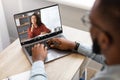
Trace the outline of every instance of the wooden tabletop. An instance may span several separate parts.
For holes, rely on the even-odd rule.
[[[25,55],[20,44],[19,39],[16,40],[10,45],[0,53],[0,80],[9,76],[23,72],[31,69],[31,65]],[[59,59],[53,61],[45,64],[45,68],[48,76],[48,80],[71,80],[74,75],[80,67],[82,64],[85,58],[85,57],[81,55],[76,53],[73,53],[69,55]],[[68,39],[74,41],[75,39],[78,40],[80,40],[78,39],[83,36],[83,40],[82,39],[82,37],[81,40],[81,42],[87,41],[86,40],[85,38],[90,38],[89,33],[75,29],[64,26],[63,29],[64,27],[64,33],[67,38]],[[91,42],[88,41],[86,42],[91,44]],[[85,36],[82,35],[86,35],[88,37],[84,37]],[[76,33],[79,34],[81,35],[76,35]],[[71,35],[75,35],[73,36],[71,38]]]

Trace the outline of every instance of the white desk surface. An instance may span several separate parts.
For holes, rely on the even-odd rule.
[[[89,32],[88,32],[74,28],[69,27],[69,29],[67,26],[63,26],[63,33],[68,40],[81,42],[86,44],[87,45],[92,45],[92,40]],[[72,37],[73,37],[73,38],[72,39]]]
[[[31,69],[31,65],[25,55],[19,42],[19,39],[18,39],[15,41],[0,53],[0,80],[9,76],[17,74]],[[73,53],[69,55],[59,59],[45,64],[45,68],[48,76],[48,80],[71,80],[82,65],[83,61],[84,63],[85,57],[85,56],[78,54],[70,52]],[[72,28],[64,26],[63,26],[65,37],[66,35],[66,38],[72,41],[80,40],[81,41],[88,43],[90,43],[90,40],[87,39],[91,37],[89,37],[89,33],[87,32],[86,32]]]

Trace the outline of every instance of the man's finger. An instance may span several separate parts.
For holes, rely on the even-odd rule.
[[[37,47],[41,46],[39,45],[41,44],[37,44]]]
[[[54,45],[50,45],[51,48],[58,48],[59,46]]]
[[[51,39],[47,41],[47,44],[51,45],[49,44],[53,43],[53,40]]]
[[[47,41],[48,43],[52,43],[57,40],[57,38],[53,38]]]
[[[49,48],[45,47],[45,51]]]
[[[38,46],[36,45],[34,45],[34,48]]]
[[[40,47],[43,48],[44,48],[44,44],[41,44]]]

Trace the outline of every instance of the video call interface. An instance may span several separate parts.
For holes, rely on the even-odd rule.
[[[58,5],[56,5],[54,6],[48,7],[40,9],[34,10],[28,12],[17,14],[14,16],[15,20],[15,23],[17,27],[18,35],[20,39],[21,42],[25,42],[33,39],[39,38],[43,36],[48,35],[52,33],[57,32],[62,30],[61,25],[61,23],[60,18]]]

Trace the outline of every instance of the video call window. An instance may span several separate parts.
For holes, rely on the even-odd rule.
[[[60,19],[58,6],[54,6],[50,7],[41,9],[39,9],[32,11],[27,12],[15,15],[15,21],[17,28],[19,37],[22,43],[23,42],[24,42],[38,37],[43,36],[47,34],[48,34],[61,30],[61,24]]]

